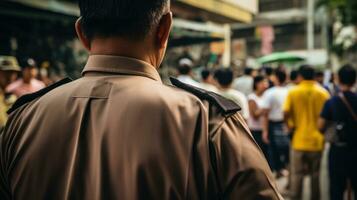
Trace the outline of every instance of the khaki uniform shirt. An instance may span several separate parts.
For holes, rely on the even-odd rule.
[[[180,89],[163,85],[159,75],[154,67],[142,61],[125,57],[105,56],[91,56],[83,72],[84,76],[77,80],[52,90],[46,94],[21,106],[10,115],[8,123],[0,139],[0,199],[25,199],[30,200],[49,199],[53,200],[78,199],[84,200],[99,199],[236,199],[282,199],[277,191],[269,168],[261,152],[249,133],[240,115],[234,114],[225,116],[207,101],[202,101],[192,94]]]

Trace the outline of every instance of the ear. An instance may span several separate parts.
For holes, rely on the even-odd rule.
[[[75,26],[76,32],[79,39],[85,48],[89,51],[90,49],[90,42],[83,32],[82,29],[81,24],[81,20],[82,18],[81,17],[76,21]]]
[[[169,12],[162,17],[159,24],[156,37],[157,39],[157,44],[160,49],[165,48],[166,48],[170,34],[173,21],[173,19],[172,12]]]

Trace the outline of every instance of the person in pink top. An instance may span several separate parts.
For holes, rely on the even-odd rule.
[[[37,73],[38,73],[35,60],[30,58],[26,59],[24,63],[22,63],[22,78],[10,84],[6,89],[7,92],[15,95],[18,97],[20,97],[26,94],[37,92],[45,87],[44,83],[36,79]]]

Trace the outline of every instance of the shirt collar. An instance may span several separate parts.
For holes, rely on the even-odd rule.
[[[100,55],[91,55],[88,59],[87,63],[82,71],[82,75],[85,76],[85,75],[93,72],[98,73],[108,73],[139,76],[147,77],[154,80],[161,82],[161,79],[159,74],[155,67],[148,63],[138,59],[120,56]]]
[[[317,82],[313,80],[304,80],[299,84],[304,85],[315,85]]]

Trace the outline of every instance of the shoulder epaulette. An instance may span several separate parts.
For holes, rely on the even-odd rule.
[[[42,96],[55,89],[72,81],[73,80],[69,78],[65,78],[45,88],[34,93],[24,95],[17,100],[14,104],[7,112],[9,114],[10,114],[16,110],[23,105],[24,105]]]
[[[177,87],[187,91],[198,97],[199,99],[208,101],[216,106],[221,110],[224,115],[230,115],[235,113],[241,110],[241,107],[231,100],[228,99],[220,95],[213,92],[207,91],[203,89],[187,84],[184,83],[174,78],[170,78],[172,84]]]

